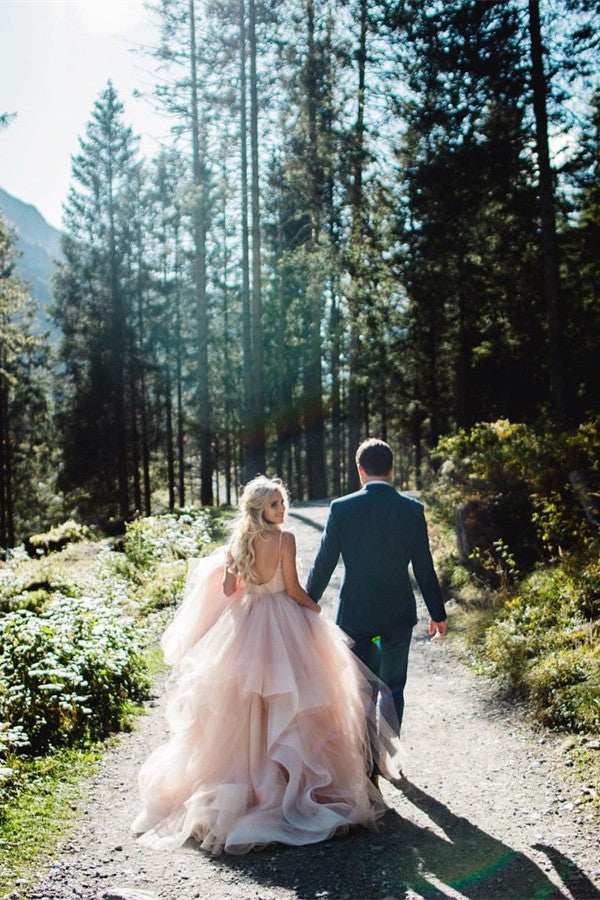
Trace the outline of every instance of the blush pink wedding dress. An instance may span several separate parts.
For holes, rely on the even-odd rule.
[[[132,826],[142,843],[155,848],[178,848],[191,837],[212,853],[241,854],[271,842],[300,845],[326,840],[342,826],[360,824],[372,829],[387,807],[367,776],[374,764],[389,779],[400,775],[400,752],[398,738],[372,700],[375,677],[354,657],[341,630],[316,613],[300,606],[285,593],[281,564],[268,583],[241,585],[234,595],[226,598],[221,587],[226,552],[221,549],[205,559],[191,561],[183,603],[161,641],[166,659],[174,667],[168,683],[167,717],[171,732],[168,742],[153,751],[140,770],[139,784],[144,806]]]

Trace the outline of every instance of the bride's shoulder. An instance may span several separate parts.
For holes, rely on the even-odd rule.
[[[295,533],[293,530],[281,530],[281,537],[282,547],[286,549],[295,549],[296,544]]]

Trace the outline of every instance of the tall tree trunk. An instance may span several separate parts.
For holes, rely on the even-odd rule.
[[[11,423],[8,392],[7,392],[5,412],[6,416],[4,428],[5,444],[4,458],[5,476],[6,527],[7,548],[13,548],[15,544],[14,506],[13,497],[13,452],[11,436]]]
[[[531,79],[533,91],[533,102],[536,126],[536,145],[539,173],[539,190],[544,280],[546,299],[546,311],[548,330],[548,355],[551,395],[554,415],[557,425],[563,425],[568,417],[568,406],[562,333],[562,317],[558,243],[556,229],[553,180],[549,152],[547,111],[546,107],[547,87],[543,64],[543,52],[540,21],[539,0],[529,0],[529,24],[531,59]]]
[[[132,333],[129,337],[129,382],[130,404],[130,422],[133,487],[134,512],[140,512],[142,507],[140,473],[140,455],[138,425],[137,388],[136,371],[138,367]]]
[[[224,444],[224,458],[225,480],[225,502],[227,506],[232,506],[232,500],[232,440],[228,424],[228,429],[226,433]]]
[[[168,360],[165,378],[165,407],[166,429],[167,463],[169,509],[172,513],[175,507],[175,463],[174,442],[172,408],[172,387],[171,374],[169,368]]]
[[[290,436],[286,442],[285,454],[286,476],[285,481],[287,485],[291,486],[293,482],[293,466],[292,445],[292,441]]]
[[[208,325],[206,279],[206,150],[204,137],[201,144],[197,76],[197,54],[195,24],[195,0],[189,0],[191,85],[193,179],[197,194],[194,205],[193,216],[194,260],[194,283],[196,302],[199,433],[201,500],[202,505],[213,505],[213,478],[211,416],[208,376]]]
[[[220,434],[218,430],[215,434],[214,449],[213,462],[214,460],[215,484],[215,501],[218,506],[220,503]]]
[[[436,445],[440,435],[440,413],[438,379],[439,337],[441,330],[437,308],[437,298],[430,296],[428,300],[427,360],[428,382],[429,395],[427,399],[430,423],[429,446],[432,447]]]
[[[241,481],[240,449],[240,445],[239,441],[234,440],[232,450],[233,476],[234,486],[235,484],[236,503],[238,496],[238,487]]]
[[[265,469],[265,444],[263,350],[261,263],[260,202],[259,179],[257,55],[256,22],[256,0],[248,0],[249,8],[249,25],[248,32],[250,56],[250,135],[251,139],[252,199],[252,297],[251,310],[252,332],[252,391],[254,427],[254,465],[258,471],[264,473]]]
[[[183,350],[183,344],[180,289],[178,256],[179,252],[179,237],[177,229],[174,236],[175,254],[175,270],[174,274],[175,286],[175,348],[177,415],[177,444],[178,466],[178,502],[180,507],[185,507],[185,443],[184,426],[182,356]]]
[[[422,490],[422,431],[421,412],[417,407],[413,415],[412,427],[412,432],[414,456],[415,480],[415,486],[417,490]]]
[[[293,452],[295,476],[295,492],[297,501],[302,501],[304,498],[304,487],[302,457],[302,433],[298,426],[294,431],[293,440]]]
[[[146,395],[146,388],[145,371],[142,363],[140,379],[141,423],[141,435],[142,467],[144,491],[144,511],[146,516],[150,516],[152,504],[151,499],[150,464],[150,458],[148,428],[148,415]]]
[[[467,319],[466,306],[466,299],[461,289],[458,298],[458,340],[457,359],[455,379],[456,414],[458,427],[465,427],[469,424],[468,405],[469,350],[467,342],[467,332],[466,323]]]
[[[182,392],[182,387],[181,374],[178,370],[176,390],[177,398],[177,434],[178,468],[178,478],[177,482],[178,490],[178,503],[180,507],[185,507],[185,446],[184,423]]]
[[[222,171],[223,189],[222,218],[222,251],[223,257],[222,280],[223,289],[222,302],[223,330],[225,338],[223,351],[224,359],[223,391],[224,397],[224,421],[223,425],[224,437],[224,452],[223,465],[225,481],[226,504],[231,506],[231,433],[233,425],[233,407],[232,400],[235,389],[235,380],[233,376],[233,362],[231,358],[229,306],[230,293],[228,283],[228,268],[229,264],[227,202],[226,186],[227,180],[226,158],[224,154]]]
[[[318,93],[315,39],[315,19],[314,0],[306,0],[307,24],[307,54],[305,83],[307,107],[308,133],[310,232],[310,259],[307,290],[307,332],[306,361],[304,369],[304,424],[306,443],[307,486],[309,499],[324,498],[327,494],[324,436],[324,422],[321,361],[322,352],[321,339],[321,327],[323,295],[323,277],[318,256],[323,200],[323,178],[318,145],[317,112]]]
[[[361,274],[355,260],[349,300],[350,327],[349,369],[347,426],[348,432],[348,470],[347,488],[351,491],[358,489],[359,481],[354,458],[360,439],[361,410],[359,325],[358,321],[361,299]],[[367,46],[367,0],[360,0],[360,30],[357,54],[358,74],[357,115],[354,133],[353,162],[353,178],[351,198],[352,210],[352,230],[351,247],[356,257],[356,249],[360,244],[362,232],[363,175],[364,157],[364,117]]]
[[[389,389],[390,379],[389,373],[390,367],[388,360],[387,343],[385,337],[386,327],[387,323],[384,322],[379,334],[377,350],[377,371],[374,373],[371,384],[375,385],[376,399],[375,407],[379,415],[379,428],[378,433],[382,440],[388,442],[388,397],[392,394]]]
[[[276,367],[276,401],[277,405],[276,424],[275,471],[278,477],[284,479],[284,472],[285,456],[289,446],[289,430],[286,423],[289,418],[289,412],[287,408],[285,399],[284,380],[287,367],[285,359],[283,356]],[[283,277],[278,269],[276,282],[277,286],[277,347],[285,347],[285,302],[283,286]],[[279,205],[277,217],[276,250],[277,260],[281,259],[283,251],[282,226],[282,219],[283,213]],[[287,484],[292,483],[288,479]]]
[[[125,344],[126,326],[122,292],[120,284],[117,261],[115,220],[115,203],[113,195],[113,180],[112,165],[109,165],[109,255],[111,306],[112,317],[111,328],[112,361],[114,385],[113,400],[115,431],[119,510],[121,517],[127,518],[129,511],[127,465],[127,437],[125,411]]]
[[[332,277],[331,292],[330,336],[331,342],[330,367],[331,371],[331,412],[332,484],[333,496],[338,497],[342,492],[342,420],[340,374],[341,338],[341,316],[336,297],[336,290],[333,278]]]
[[[258,466],[254,450],[255,446],[253,388],[253,364],[250,296],[249,232],[248,171],[247,148],[247,81],[246,68],[247,46],[245,0],[240,0],[239,9],[240,96],[241,209],[242,267],[242,343],[243,361],[242,386],[243,390],[242,427],[243,478],[246,483],[258,473]]]
[[[11,543],[11,534],[14,530],[12,508],[12,489],[11,482],[9,408],[8,387],[0,381],[0,547],[6,552],[14,543],[14,539]],[[3,362],[0,346],[0,369]]]
[[[144,357],[145,347],[146,325],[144,310],[144,300],[141,280],[138,280],[137,289],[137,333],[141,351],[137,363],[139,386],[139,400],[141,433],[140,433],[143,486],[143,494],[144,514],[149,517],[151,513],[150,455],[149,444],[147,399],[146,378],[146,363]],[[139,254],[141,264],[141,250]]]
[[[331,397],[331,439],[332,461],[332,490],[334,498],[340,496],[344,482],[342,475],[343,459],[342,409],[340,373],[340,363],[342,355],[342,314],[339,303],[339,288],[338,279],[332,264],[330,267],[329,292],[331,299],[329,326],[330,345]],[[337,264],[337,246],[335,242],[336,226],[335,200],[335,181],[332,166],[327,179],[327,201],[329,242]]]

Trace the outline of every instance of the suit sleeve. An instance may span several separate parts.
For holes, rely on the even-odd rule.
[[[416,538],[411,559],[414,575],[430,615],[434,621],[442,621],[447,618],[440,586],[434,567],[430,550],[428,532],[423,508],[421,507],[418,513]]]
[[[311,598],[317,602],[321,599],[323,593],[327,586],[338,561],[341,549],[339,529],[333,506],[330,509],[329,514],[317,555],[309,573],[306,589]]]

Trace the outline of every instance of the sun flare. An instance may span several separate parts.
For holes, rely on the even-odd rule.
[[[73,11],[79,15],[88,33],[103,36],[111,35],[117,31],[121,32],[125,29],[139,22],[144,22],[147,17],[142,0],[62,0],[68,12]]]

